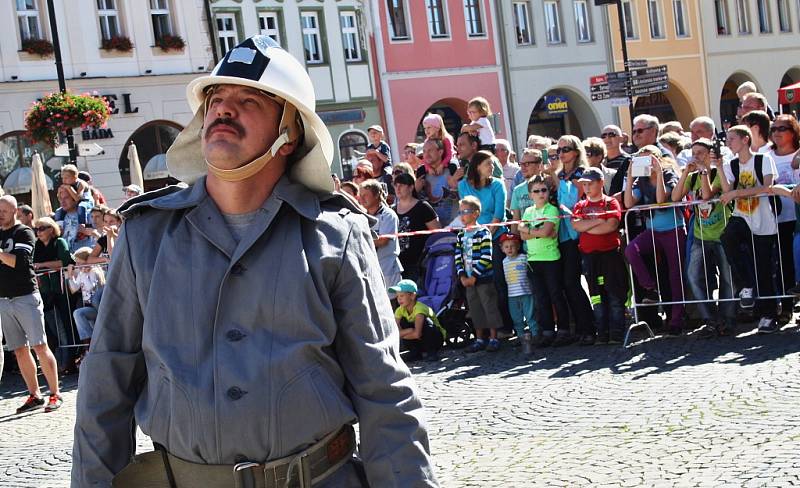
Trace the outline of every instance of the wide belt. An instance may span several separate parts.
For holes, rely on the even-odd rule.
[[[192,463],[174,456],[164,450],[158,450],[135,456],[133,461],[115,476],[112,482],[113,488],[194,488],[198,487],[215,488],[309,488],[323,480],[352,458],[356,446],[355,433],[352,425],[347,425],[328,435],[302,452],[283,458],[265,463],[244,462],[233,465],[212,465]]]

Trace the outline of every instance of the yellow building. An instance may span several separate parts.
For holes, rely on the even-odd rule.
[[[647,113],[657,116],[663,122],[674,120],[680,121],[686,129],[693,118],[709,113],[709,105],[702,33],[700,29],[698,0],[622,0],[622,5],[629,59],[646,59],[649,66],[667,65],[669,79],[669,91],[634,98],[634,114]],[[613,58],[615,70],[620,71],[624,68],[617,11],[615,6],[608,6],[608,12]],[[630,129],[630,119],[628,108],[620,108],[620,118],[623,127]]]

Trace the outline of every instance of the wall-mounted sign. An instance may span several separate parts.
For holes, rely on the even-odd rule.
[[[121,94],[123,105],[123,114],[131,114],[138,113],[139,109],[138,107],[133,107],[130,99],[131,95],[130,93],[123,93]],[[120,110],[116,103],[118,99],[117,94],[103,94],[102,97],[106,98],[108,102],[111,109],[111,114],[115,115],[120,113]]]
[[[87,141],[87,140],[106,139],[113,138],[114,135],[111,129],[107,127],[108,128],[93,128],[82,130],[81,133],[82,140]]]
[[[546,110],[548,114],[553,115],[563,115],[568,113],[568,96],[564,95],[560,96],[544,96],[544,105]]]
[[[365,111],[361,109],[349,109],[345,110],[336,110],[321,112],[317,113],[326,125],[343,124],[354,124],[363,122],[366,116]]]

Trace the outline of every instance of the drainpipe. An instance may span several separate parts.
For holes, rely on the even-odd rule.
[[[216,40],[214,34],[214,23],[213,18],[211,13],[210,0],[204,0],[204,7],[207,24],[208,34],[212,53],[213,61],[213,66],[217,65],[219,61],[218,54],[216,50]]]
[[[383,101],[383,90],[380,75],[379,63],[377,57],[378,50],[375,37],[376,37],[375,29],[371,27],[373,19],[370,2],[362,1],[363,22],[365,33],[369,42],[370,56],[369,54],[372,74],[374,82],[375,98],[379,114],[380,123],[386,132],[388,138],[389,131],[388,122]],[[393,148],[399,141],[390,141]]]
[[[516,122],[514,110],[514,105],[512,102],[512,88],[509,64],[510,60],[508,54],[507,37],[505,33],[503,9],[501,4],[502,0],[495,0],[495,18],[497,19],[496,26],[494,30],[495,44],[500,46],[503,83],[505,89],[507,106],[506,109],[508,114],[510,139],[513,141],[517,134],[516,127]]]
[[[706,45],[705,38],[705,34],[702,28],[703,26],[702,8],[698,1],[695,5],[697,20],[697,31],[700,45],[699,50],[701,66],[701,77],[703,84],[704,92],[706,93],[705,108],[705,113],[710,116],[712,115],[711,104],[713,99],[710,90],[710,84],[708,78]],[[722,127],[722,121],[720,121],[719,127]]]

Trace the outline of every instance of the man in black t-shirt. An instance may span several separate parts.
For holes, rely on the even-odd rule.
[[[17,409],[17,414],[41,407],[45,403],[40,394],[36,365],[30,351],[33,347],[39,360],[50,390],[50,397],[45,411],[52,411],[57,409],[63,404],[59,391],[56,360],[47,344],[43,316],[43,303],[39,293],[33,268],[33,252],[35,241],[33,231],[16,220],[17,201],[13,196],[2,196],[0,200],[0,323],[8,348],[14,351],[20,370],[29,392],[29,396],[25,403]]]

